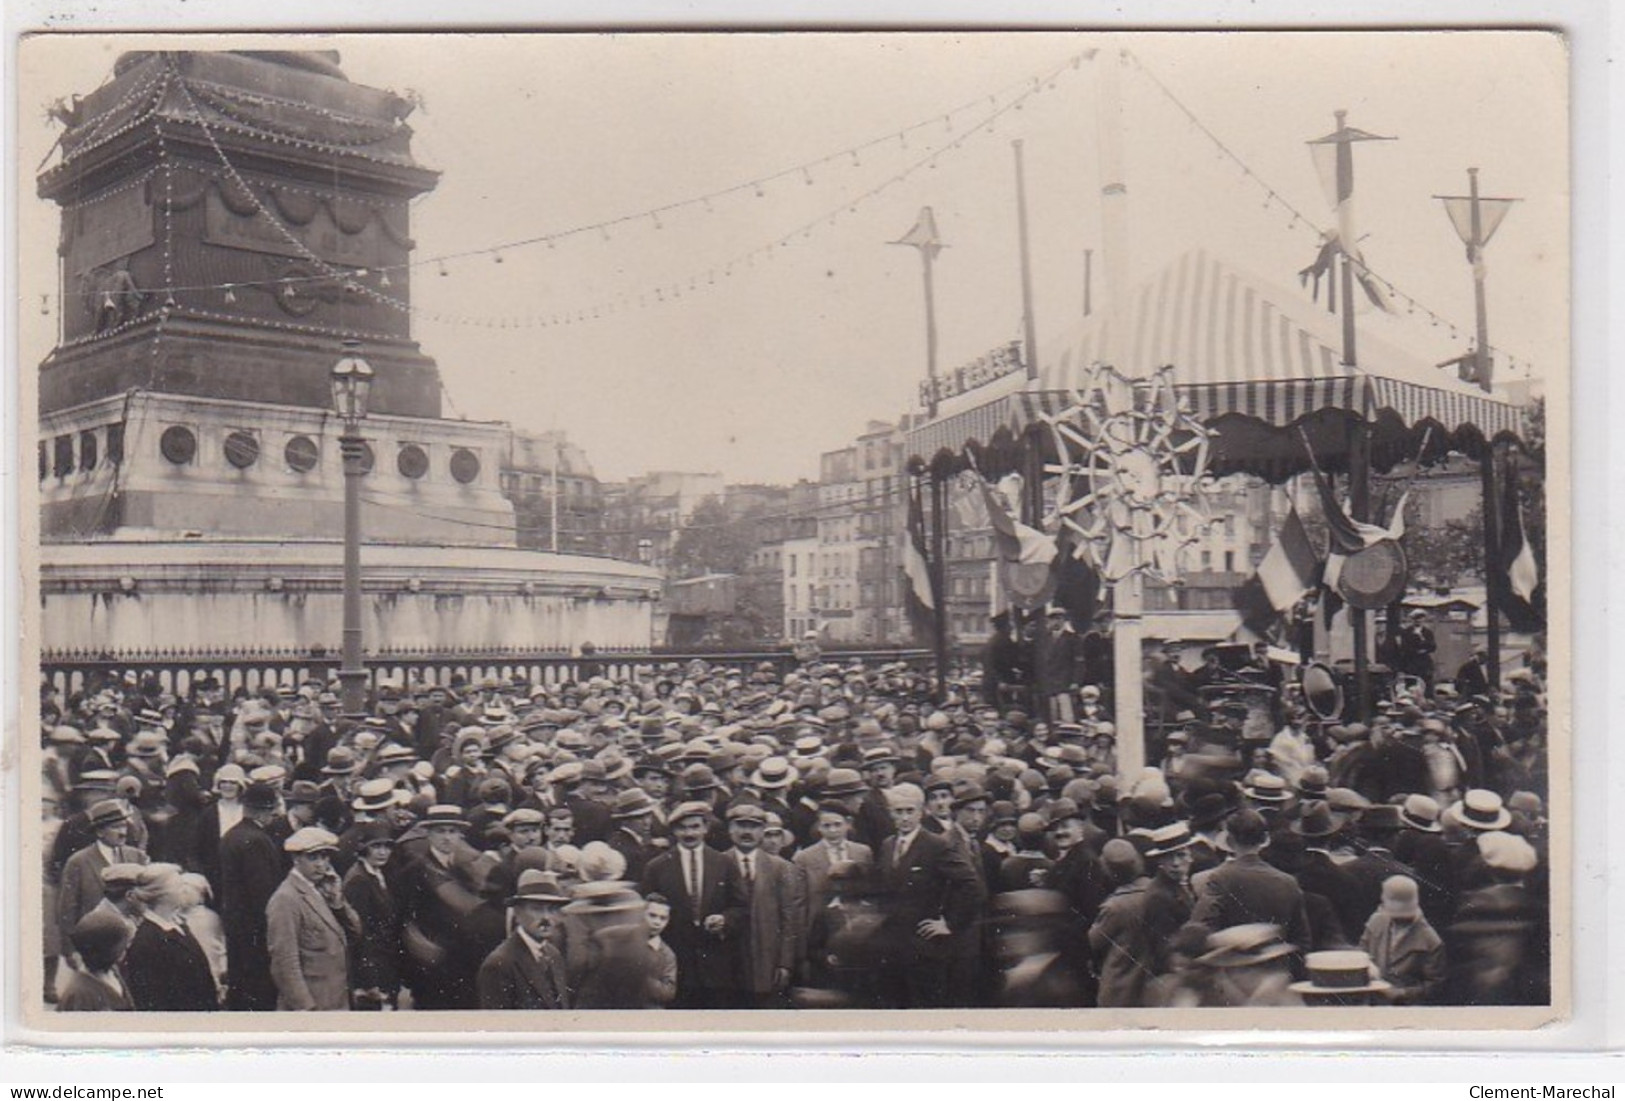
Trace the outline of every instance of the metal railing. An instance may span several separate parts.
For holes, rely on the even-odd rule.
[[[557,651],[522,651],[494,648],[453,652],[381,652],[363,656],[373,687],[381,681],[448,685],[459,676],[468,684],[522,677],[533,685],[553,686],[581,679],[583,665],[595,664],[610,678],[631,677],[638,665],[686,664],[697,659],[710,664],[748,672],[766,663],[780,676],[799,665],[789,650],[621,650],[600,652],[588,657]],[[93,693],[127,678],[156,677],[163,691],[186,697],[197,683],[212,676],[229,693],[241,688],[253,692],[270,685],[295,686],[311,679],[327,681],[340,667],[338,652],[234,650],[213,651],[165,651],[119,656],[81,652],[55,652],[44,655],[39,666],[43,682],[64,697],[77,693]],[[919,669],[929,666],[931,651],[913,648],[828,649],[824,660],[874,665],[901,661]]]

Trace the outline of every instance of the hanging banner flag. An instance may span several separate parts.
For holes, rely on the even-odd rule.
[[[1472,212],[1474,200],[1472,196],[1439,196],[1445,207],[1447,215],[1466,248],[1469,263],[1478,264],[1481,260],[1480,251],[1490,240],[1517,199],[1478,197],[1480,228],[1480,239],[1476,248],[1473,241]]]
[[[1309,142],[1311,155],[1329,202],[1336,216],[1336,228],[1325,236],[1315,262],[1300,272],[1300,281],[1313,275],[1318,290],[1320,276],[1331,269],[1331,256],[1337,251],[1347,256],[1355,279],[1370,302],[1379,309],[1389,311],[1390,307],[1380,287],[1367,270],[1359,246],[1359,236],[1354,213],[1353,144],[1357,142],[1395,140],[1345,125],[1345,112],[1339,111],[1337,115],[1338,128],[1332,133]]]
[[[1312,590],[1319,580],[1320,562],[1296,509],[1290,509],[1277,535],[1254,575],[1234,592],[1235,606],[1242,613],[1243,625],[1260,637],[1265,637],[1269,629],[1279,617],[1292,609],[1302,597]]]
[[[1408,564],[1399,541],[1404,535],[1404,512],[1409,493],[1400,496],[1389,527],[1385,528],[1351,519],[1336,499],[1328,480],[1316,466],[1311,468],[1330,535],[1330,544],[1322,575],[1322,586],[1356,608],[1368,610],[1384,607],[1402,592],[1408,580]]]
[[[1524,530],[1521,504],[1518,494],[1515,467],[1510,464],[1503,470],[1502,525],[1498,566],[1503,575],[1501,609],[1514,630],[1525,632],[1537,630],[1544,626],[1543,602],[1537,595],[1541,587],[1537,562]]]
[[[1015,519],[1024,484],[1019,475],[1013,474],[1003,479],[997,487],[981,480],[981,490],[986,513],[993,532],[995,556],[1002,563],[1000,575],[1011,602],[1027,610],[1045,604],[1052,587],[1051,568],[1057,557],[1056,539]]]
[[[944,247],[937,229],[932,208],[924,205],[921,210],[915,225],[909,232],[892,244],[913,246],[933,259]]]
[[[969,531],[983,530],[991,526],[983,492],[981,478],[972,471],[964,471],[952,484],[952,505],[955,517],[961,529]]]
[[[910,496],[906,529],[902,542],[901,567],[905,579],[904,590],[905,611],[917,638],[926,639],[934,638],[936,598],[932,572],[929,567],[926,551],[923,513],[917,488]]]

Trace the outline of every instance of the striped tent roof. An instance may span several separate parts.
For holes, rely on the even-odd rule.
[[[1451,433],[1471,425],[1488,438],[1520,431],[1520,410],[1361,329],[1358,367],[1342,364],[1340,321],[1300,293],[1281,290],[1200,250],[1186,254],[1137,289],[1126,306],[1121,327],[1102,314],[1088,319],[1050,354],[1041,356],[1041,376],[1024,390],[922,425],[910,433],[910,453],[927,459],[944,448],[955,452],[969,443],[986,443],[1001,427],[1017,433],[1041,413],[1064,409],[1094,363],[1107,362],[1129,377],[1147,377],[1162,364],[1174,365],[1177,388],[1204,421],[1235,413],[1281,429],[1316,411],[1340,408],[1370,421],[1388,412],[1409,428],[1429,419]]]

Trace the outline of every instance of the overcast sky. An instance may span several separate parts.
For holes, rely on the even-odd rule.
[[[930,204],[947,247],[935,266],[941,365],[948,369],[1021,334],[1012,139],[1025,140],[1039,344],[1052,350],[1079,318],[1084,250],[1101,248],[1097,143],[1098,63],[1065,64],[1088,47],[1126,47],[1252,169],[1251,178],[1223,157],[1137,65],[1127,67],[1123,88],[1132,278],[1145,278],[1189,248],[1204,247],[1282,286],[1314,256],[1317,232],[1266,199],[1260,180],[1322,227],[1332,219],[1304,143],[1333,129],[1333,110],[1347,107],[1351,124],[1400,139],[1356,149],[1356,200],[1371,267],[1461,327],[1455,339],[1418,315],[1361,320],[1432,361],[1467,350],[1473,288],[1461,246],[1433,194],[1464,192],[1468,165],[1478,165],[1486,194],[1522,197],[1488,250],[1491,343],[1548,375],[1567,370],[1567,81],[1562,43],[1547,34],[1503,32],[1274,34],[465,35],[286,38],[252,45],[338,49],[353,81],[417,94],[415,154],[443,179],[412,211],[419,261],[627,216],[745,184],[710,203],[544,244],[417,270],[413,335],[438,362],[458,415],[570,432],[605,479],[656,469],[719,471],[735,482],[816,477],[818,453],[846,444],[869,421],[912,411],[925,362],[921,268],[914,250],[890,246]],[[55,138],[43,105],[95,87],[131,40],[84,36],[24,42],[20,67],[20,170],[31,173]],[[23,365],[48,353],[55,323],[37,307],[54,289],[55,212],[23,182]],[[581,324],[492,328],[504,318],[543,319],[598,310]],[[724,275],[730,262],[794,233],[792,241]],[[751,182],[808,162],[811,170],[754,189]],[[1059,67],[1059,76],[1011,110],[1013,99]],[[934,165],[909,169],[941,147]],[[1000,111],[992,132],[975,125]]]

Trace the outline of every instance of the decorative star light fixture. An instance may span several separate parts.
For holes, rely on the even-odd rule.
[[[1076,554],[1087,557],[1109,583],[1142,571],[1168,583],[1178,581],[1180,551],[1203,538],[1210,521],[1204,486],[1211,432],[1196,419],[1176,395],[1172,366],[1163,366],[1148,380],[1129,379],[1110,366],[1096,363],[1066,409],[1054,415],[1042,414],[1054,436],[1058,461],[1046,465],[1046,474],[1061,476],[1056,504],[1047,527],[1069,529],[1081,538]]]

